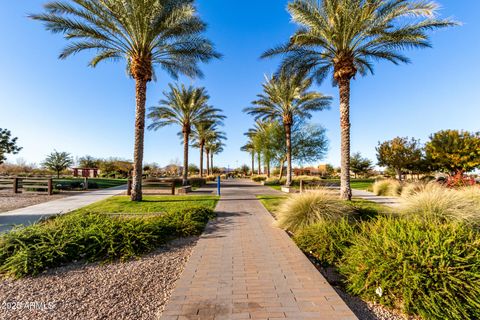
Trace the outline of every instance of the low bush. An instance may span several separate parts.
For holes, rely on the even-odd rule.
[[[480,242],[480,234],[474,229],[458,223],[444,224],[417,220],[381,217],[371,222],[362,224],[361,232],[356,233],[351,241],[353,245],[345,250],[339,271],[345,276],[348,290],[369,300],[402,309],[405,313],[418,315],[425,319],[480,319]]]
[[[54,267],[77,260],[98,261],[126,260],[152,250],[157,246],[173,238],[200,234],[207,222],[214,214],[212,209],[204,207],[191,207],[186,209],[159,215],[154,215],[137,217],[129,216],[117,216],[95,213],[74,213],[61,216],[24,228],[15,230],[0,236],[0,274],[16,278],[28,275],[35,275],[49,268]]]
[[[279,179],[275,178],[269,178],[265,180],[264,181],[264,185],[268,186],[273,185],[280,185],[281,183]]]
[[[251,180],[255,182],[261,182],[267,180],[267,176],[265,175],[255,175],[251,177]]]
[[[399,196],[402,190],[402,186],[397,180],[387,179],[385,180],[380,180],[374,183],[372,187],[375,194],[379,196]]]
[[[401,214],[413,218],[425,220],[431,220],[443,222],[456,221],[462,221],[466,223],[471,223],[480,224],[480,193],[476,187],[468,187],[460,189],[453,189],[447,188],[435,183],[430,183],[425,187],[423,191],[410,195],[406,196],[402,199],[402,203],[400,209]]]
[[[207,180],[204,178],[196,177],[192,177],[188,179],[188,182],[190,186],[198,188],[204,186],[206,184]]]
[[[317,190],[293,195],[283,202],[279,208],[277,216],[278,224],[281,228],[286,229],[294,233],[303,228],[318,222],[329,220],[336,220],[353,213],[353,208],[345,202],[340,200],[337,194],[331,191],[319,189]]]
[[[299,233],[294,235],[294,240],[300,249],[315,258],[324,266],[332,265],[336,265],[342,258],[346,249],[352,245],[352,239],[358,228],[357,224],[351,223],[347,218],[343,218],[336,221],[326,221],[314,224],[303,229]]]

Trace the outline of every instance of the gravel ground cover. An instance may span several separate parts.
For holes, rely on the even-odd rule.
[[[66,197],[69,194],[57,194],[52,196],[39,194],[26,194],[18,193],[20,194],[15,194],[11,192],[0,192],[0,213],[30,206]]]
[[[195,245],[198,238],[194,237],[175,240],[154,252],[139,259],[124,263],[100,264],[88,264],[78,263],[50,270],[38,277],[21,279],[16,281],[8,280],[0,280],[0,319],[39,319],[133,319],[137,320],[158,319]]]

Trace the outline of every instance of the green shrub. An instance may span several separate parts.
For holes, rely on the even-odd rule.
[[[251,176],[251,180],[255,182],[261,182],[266,180],[267,178],[267,176],[263,175],[256,175],[252,177]]]
[[[423,191],[404,197],[400,208],[401,214],[413,218],[417,218],[427,220],[432,220],[444,222],[453,221],[462,221],[468,223],[480,224],[480,193],[476,187],[469,187],[461,189],[453,189],[447,188],[435,183],[430,183],[425,187]]]
[[[280,185],[281,183],[279,179],[275,178],[269,178],[265,180],[264,181],[264,185],[268,186],[273,185]]]
[[[429,223],[416,220],[398,219],[381,217],[373,222],[364,224],[361,232],[357,233],[352,240],[353,245],[346,250],[340,266],[341,273],[346,277],[347,287],[350,292],[360,295],[370,300],[376,300],[383,304],[400,308],[406,313],[418,315],[426,319],[480,319],[480,233],[462,224],[449,224]]]
[[[21,229],[14,230],[0,237],[0,274],[17,278],[27,275],[35,275],[49,268],[77,260],[98,261],[126,260],[150,251],[160,244],[164,243],[172,238],[195,235],[201,233],[207,222],[214,214],[210,208],[202,207],[196,207],[159,215],[134,217],[130,216],[114,216],[96,213],[74,213],[61,216]]]
[[[286,199],[281,205],[276,216],[278,220],[278,224],[281,228],[286,229],[294,233],[303,228],[318,222],[329,220],[336,220],[353,213],[353,209],[345,202],[341,201],[336,193],[323,189],[293,195]]]
[[[337,221],[326,221],[314,224],[303,229],[299,233],[294,235],[294,240],[300,249],[314,257],[323,265],[336,265],[342,258],[346,249],[352,244],[352,239],[358,228],[356,224],[352,224],[348,219],[343,218]]]
[[[374,183],[372,187],[375,194],[379,196],[399,196],[402,190],[402,185],[396,180],[387,179],[385,180],[380,180]]]

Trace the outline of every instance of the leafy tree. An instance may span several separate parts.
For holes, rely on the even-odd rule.
[[[196,164],[190,163],[188,167],[188,170],[190,175],[194,175],[198,173],[199,172],[199,168]]]
[[[278,75],[273,76],[263,84],[263,94],[258,95],[258,100],[252,102],[253,106],[243,110],[252,115],[257,119],[268,120],[272,121],[275,120],[279,121],[283,124],[285,136],[287,164],[287,174],[286,185],[290,187],[292,180],[292,128],[294,128],[295,121],[311,117],[311,112],[325,110],[330,104],[331,98],[325,96],[318,92],[308,91],[312,84],[312,79],[307,77],[307,73],[305,71],[292,74],[283,69]]]
[[[99,160],[92,157],[93,156],[87,155],[85,156],[80,158],[79,160],[79,164],[80,168],[98,168],[99,164]]]
[[[31,18],[44,22],[47,30],[56,33],[62,33],[70,43],[60,54],[61,60],[85,50],[94,50],[95,54],[89,65],[95,67],[100,61],[126,59],[128,73],[136,81],[136,109],[133,182],[131,200],[142,201],[142,171],[147,83],[154,79],[154,66],[158,65],[175,79],[180,73],[191,77],[202,76],[197,64],[220,56],[214,49],[212,43],[201,36],[207,26],[198,16],[192,0],[82,0],[60,1],[51,1],[45,5],[45,13],[32,15]]]
[[[362,156],[359,152],[352,154],[350,161],[350,167],[355,176],[355,178],[357,178],[357,174],[366,174],[373,169],[372,162],[370,159],[362,157]]]
[[[65,152],[59,152],[55,150],[49,155],[48,155],[42,164],[42,166],[52,171],[56,172],[58,178],[60,177],[60,173],[68,168],[72,165],[74,164],[73,159],[69,153]]]
[[[188,185],[188,159],[189,143],[192,132],[192,127],[204,122],[216,121],[220,121],[226,117],[220,114],[221,110],[212,107],[208,105],[209,96],[205,88],[195,88],[191,86],[187,88],[183,85],[179,85],[175,86],[171,84],[169,86],[170,90],[164,93],[165,99],[160,100],[160,105],[151,108],[148,117],[152,122],[147,128],[151,130],[157,130],[169,125],[175,124],[180,126],[183,138],[184,154],[184,167],[182,180],[184,185]]]
[[[402,180],[402,171],[409,168],[413,164],[420,160],[422,157],[422,149],[419,141],[414,139],[415,138],[410,139],[407,137],[397,137],[392,140],[379,143],[376,149],[377,155],[378,165],[391,168],[395,170],[400,181]]]
[[[467,131],[451,130],[442,130],[430,136],[430,140],[425,146],[427,158],[431,161],[434,167],[450,174],[461,174],[475,169],[476,168],[480,168],[480,132],[471,133]]]
[[[245,177],[250,171],[250,167],[247,165],[246,164],[242,165],[239,169],[239,173],[240,171]]]
[[[339,87],[341,135],[341,198],[351,200],[350,173],[350,82],[357,74],[364,75],[373,72],[373,61],[386,60],[395,64],[409,62],[408,58],[400,53],[406,49],[431,47],[427,31],[454,25],[451,20],[441,20],[436,18],[438,5],[434,1],[380,0],[325,0],[321,1],[303,0],[296,0],[289,3],[288,8],[293,20],[300,26],[288,43],[265,52],[262,57],[270,57],[284,54],[283,69],[292,70],[308,70],[320,83],[328,74],[333,73],[333,82]]]
[[[98,161],[98,167],[102,175],[107,177],[114,176],[116,177],[120,176],[125,178],[130,176],[131,171],[133,170],[133,166],[131,161],[129,161],[117,158],[110,158],[108,159],[103,159]]]
[[[11,138],[11,133],[9,130],[0,128],[0,164],[3,164],[6,159],[6,154],[17,154],[20,150],[21,152],[22,148],[17,146],[17,137],[13,138]]]

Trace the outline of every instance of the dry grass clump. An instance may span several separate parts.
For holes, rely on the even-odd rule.
[[[337,193],[323,189],[319,189],[293,195],[283,202],[279,209],[277,214],[278,226],[294,233],[303,228],[319,222],[330,220],[336,220],[353,213],[353,209],[344,202],[340,200]]]
[[[407,183],[402,186],[401,197],[406,197],[411,196],[420,192],[424,191],[427,186],[430,183],[423,182],[419,181],[421,182],[415,182]]]
[[[424,191],[405,196],[402,201],[401,210],[402,214],[427,220],[431,219],[444,222],[449,221],[462,221],[468,223],[472,223],[476,224],[480,222],[480,192],[478,187],[468,187],[460,189],[450,189],[435,183],[430,183],[425,186]]]
[[[389,179],[385,179],[387,180],[383,180],[377,181],[375,182],[372,187],[375,194],[379,196],[398,196],[401,194],[402,190],[402,185],[397,180]]]

